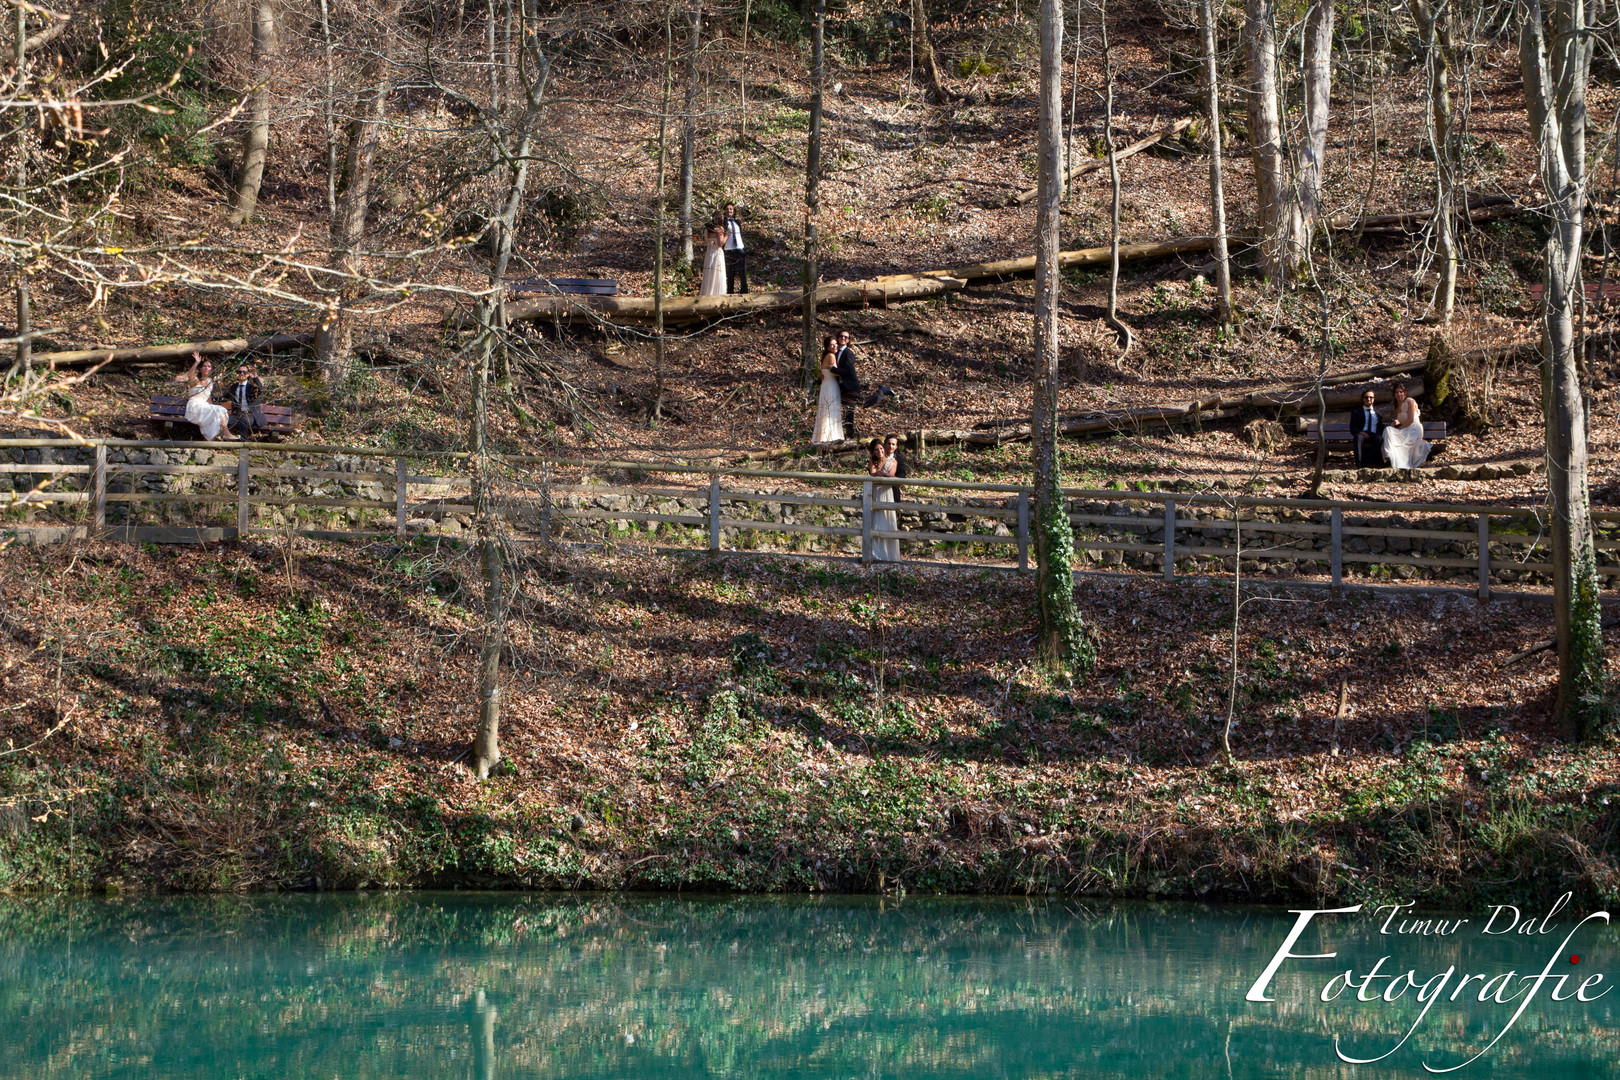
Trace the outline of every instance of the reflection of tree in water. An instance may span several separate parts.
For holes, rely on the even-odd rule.
[[[0,1027],[12,1052],[0,1059],[0,1077],[40,1075],[45,1060],[73,1075],[434,1077],[783,1075],[1207,1077],[1243,1077],[1352,1075],[1332,1057],[1331,1032],[1373,1047],[1415,1017],[1402,1004],[1325,1012],[1312,994],[1339,965],[1295,966],[1278,978],[1275,1006],[1248,1006],[1242,994],[1284,934],[1291,917],[1178,905],[1086,909],[1058,903],[960,900],[566,898],[451,896],[225,898],[120,902],[7,900],[0,913]],[[1556,1026],[1526,1023],[1469,1073],[1478,1076],[1611,1076],[1615,1032],[1600,1001],[1596,1018],[1560,1006]],[[1492,971],[1543,961],[1503,945],[1494,957],[1471,942],[1464,957],[1453,942],[1401,942],[1401,966],[1437,972],[1453,961]],[[1497,1011],[1430,1018],[1424,1046],[1443,1036],[1459,1049],[1488,1042]],[[1368,967],[1388,939],[1346,948],[1345,961]],[[1404,1054],[1378,1076],[1423,1075],[1417,1054]]]

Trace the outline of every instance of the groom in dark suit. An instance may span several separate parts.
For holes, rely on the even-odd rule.
[[[1371,388],[1362,394],[1362,407],[1351,414],[1351,429],[1354,461],[1360,467],[1383,467],[1385,462],[1381,435],[1388,423],[1375,409],[1375,393]]]
[[[855,439],[854,413],[856,402],[863,389],[856,370],[856,360],[849,331],[839,331],[837,340],[838,344],[835,372],[840,391],[845,439]],[[892,397],[897,396],[893,390],[882,384],[861,405],[870,407],[880,403],[885,396]]]

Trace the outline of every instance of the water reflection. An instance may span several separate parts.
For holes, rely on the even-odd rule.
[[[1294,952],[1339,951],[1335,960],[1289,962],[1274,980],[1271,1005],[1243,998],[1294,922],[1286,912],[1166,905],[1093,908],[1051,901],[712,898],[419,895],[120,901],[4,900],[0,916],[0,1076],[105,1077],[706,1077],[1223,1077],[1420,1077],[1423,1060],[1451,1065],[1488,1044],[1512,1010],[1463,998],[1438,1004],[1402,1051],[1376,1066],[1352,1067],[1335,1058],[1334,1035],[1356,1057],[1393,1046],[1422,1009],[1410,993],[1392,1004],[1317,1000],[1323,983],[1346,968],[1362,973],[1393,951],[1387,971],[1539,971],[1545,958],[1541,943],[1473,935],[1393,941],[1362,920],[1312,926]],[[1611,1001],[1547,1003],[1545,990],[1506,1038],[1458,1077],[1596,1078],[1616,1075]],[[1588,971],[1600,971],[1616,936],[1601,928],[1584,938]]]

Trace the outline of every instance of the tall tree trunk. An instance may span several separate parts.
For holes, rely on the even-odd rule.
[[[1200,0],[1200,14],[1205,66],[1205,87],[1210,124],[1211,153],[1210,164],[1210,205],[1214,243],[1213,254],[1216,267],[1217,302],[1216,307],[1217,319],[1223,324],[1230,323],[1232,315],[1231,288],[1223,187],[1223,143],[1218,72],[1214,0]]]
[[[16,280],[16,343],[13,364],[6,376],[5,383],[16,382],[26,390],[30,386],[32,370],[31,343],[31,297],[25,269],[19,262]]]
[[[1298,181],[1302,240],[1308,242],[1321,211],[1321,198],[1330,110],[1332,46],[1334,27],[1334,0],[1315,0],[1306,15],[1303,44],[1305,131],[1299,154]],[[1303,261],[1304,249],[1298,252],[1298,260]]]
[[[1244,32],[1248,58],[1247,106],[1251,152],[1253,158],[1261,240],[1261,263],[1267,273],[1284,279],[1303,253],[1302,225],[1297,194],[1289,180],[1278,88],[1278,71],[1273,0],[1246,0]]]
[[[1114,95],[1111,45],[1108,28],[1108,10],[1106,0],[1099,0],[1099,15],[1104,84],[1105,118],[1104,132],[1111,186],[1111,253],[1109,286],[1105,316],[1105,323],[1117,333],[1122,355],[1130,351],[1133,341],[1132,331],[1119,318],[1117,308],[1120,261],[1121,182],[1114,136]]]
[[[256,0],[251,31],[253,75],[256,82],[251,92],[248,125],[244,138],[241,168],[238,172],[231,221],[238,224],[250,221],[256,209],[269,145],[272,71],[277,44],[274,12],[271,0]]]
[[[659,118],[654,221],[655,229],[654,330],[655,356],[655,376],[654,399],[649,409],[649,420],[655,423],[661,419],[667,352],[664,319],[665,232],[668,123],[672,98],[673,68],[673,37],[672,24],[673,2],[666,6],[663,95]]]
[[[330,218],[336,215],[339,174],[339,147],[336,116],[337,104],[336,75],[330,17],[329,0],[320,0],[320,25],[322,34],[324,57],[325,99],[323,107],[326,141],[327,174],[326,197],[326,207]]]
[[[747,106],[746,82],[748,71],[748,47],[752,0],[745,0],[742,36],[738,59],[739,69],[739,133],[746,136]]]
[[[1435,11],[1426,0],[1409,0],[1409,8],[1418,26],[1427,64],[1430,104],[1428,116],[1429,135],[1436,162],[1436,191],[1435,206],[1428,225],[1433,229],[1439,266],[1439,279],[1434,305],[1436,316],[1448,324],[1454,311],[1458,260],[1456,246],[1457,181],[1460,175],[1459,147],[1455,138],[1453,108],[1450,90],[1450,71],[1455,53],[1451,10]]]
[[[938,104],[948,104],[952,99],[953,95],[944,82],[931,41],[928,15],[925,0],[911,0],[912,39],[917,64],[921,67],[925,85],[932,100]]]
[[[329,265],[337,276],[336,295],[316,332],[315,359],[326,383],[335,388],[347,381],[352,356],[353,316],[347,305],[360,293],[355,278],[361,271],[358,249],[363,238],[379,133],[392,87],[390,64],[385,56],[375,54],[363,68],[362,85],[368,84],[351,130],[343,173],[345,185],[339,195],[337,211],[331,222],[331,253]],[[383,17],[385,27],[396,23],[400,7],[397,0]]]
[[[13,51],[14,73],[10,90],[14,98],[21,100],[26,99],[28,78],[27,63],[28,41],[26,26],[27,8],[18,3],[14,11],[14,30]],[[28,147],[27,124],[18,124],[16,131],[15,185],[20,188],[27,184]]]
[[[1554,713],[1567,729],[1589,738],[1602,721],[1606,671],[1601,629],[1594,532],[1588,486],[1587,410],[1578,369],[1576,305],[1584,298],[1581,268],[1586,176],[1586,86],[1596,29],[1589,26],[1583,0],[1526,0],[1520,39],[1521,73],[1532,132],[1539,145],[1541,182],[1548,201],[1541,345],[1556,635],[1559,659],[1559,678]]]
[[[802,373],[805,386],[813,393],[818,385],[819,353],[817,338],[816,292],[819,281],[817,217],[819,210],[819,176],[821,169],[821,134],[823,105],[825,0],[817,0],[812,31],[812,100],[806,164],[803,258]]]
[[[702,11],[701,2],[694,2],[691,10],[684,71],[685,88],[680,169],[681,198],[679,224],[682,231],[682,261],[689,266],[694,260],[693,234],[693,196],[695,161],[697,70],[696,60],[700,43]]]
[[[1076,188],[1073,174],[1076,164],[1074,158],[1074,145],[1077,123],[1078,92],[1081,79],[1080,75],[1083,16],[1085,0],[1075,0],[1076,25],[1075,30],[1075,42],[1072,55],[1072,70],[1067,132],[1064,154],[1063,200],[1071,205]]]
[[[499,741],[501,698],[499,682],[500,656],[503,648],[506,605],[503,550],[492,497],[492,478],[487,439],[489,368],[496,339],[497,301],[492,298],[479,302],[479,318],[482,328],[474,388],[472,435],[473,506],[479,543],[479,557],[484,589],[485,617],[477,681],[478,703],[478,727],[472,750],[474,768],[479,779],[486,779],[502,757]]]
[[[1072,529],[1062,495],[1057,433],[1059,364],[1060,198],[1063,176],[1061,48],[1063,28],[1060,0],[1041,0],[1040,25],[1041,58],[1038,130],[1038,200],[1037,204],[1034,332],[1035,370],[1032,416],[1032,477],[1035,507],[1038,610],[1037,658],[1056,673],[1073,677],[1085,676],[1092,664],[1091,645],[1074,599]]]

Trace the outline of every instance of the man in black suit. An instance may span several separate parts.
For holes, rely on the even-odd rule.
[[[896,461],[895,479],[905,479],[909,474],[904,458],[899,449],[900,441],[897,435],[891,434],[885,438],[885,453]],[[893,498],[897,502],[902,501],[902,487],[898,485],[892,485]]]
[[[840,391],[845,439],[855,439],[854,413],[856,402],[863,390],[856,370],[856,362],[849,331],[839,331],[837,339],[838,346],[836,376]],[[885,385],[881,385],[861,403],[865,407],[871,407],[881,402],[884,397],[897,397],[896,393]]]
[[[1356,465],[1364,467],[1381,467],[1385,464],[1381,434],[1388,423],[1374,408],[1375,394],[1372,389],[1367,389],[1362,396],[1362,407],[1351,414],[1351,431],[1353,442],[1353,455]]]
[[[262,381],[256,371],[243,364],[237,371],[237,381],[231,388],[231,415],[228,422],[230,429],[241,438],[247,438],[256,431],[264,431],[268,426],[259,400],[262,395]]]

